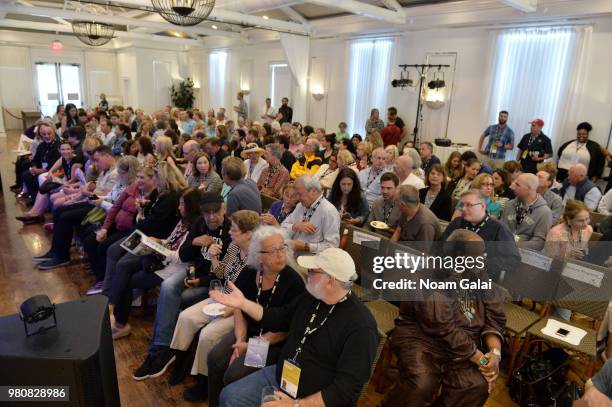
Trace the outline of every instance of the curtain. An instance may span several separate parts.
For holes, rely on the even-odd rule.
[[[348,129],[349,134],[354,133],[365,134],[365,124],[372,108],[378,108],[383,118],[387,102],[387,90],[389,86],[389,80],[393,43],[392,39],[377,39],[375,40],[355,40],[350,43],[349,76],[347,93]]]
[[[216,109],[220,107],[225,107],[225,96],[227,68],[227,58],[228,56],[226,52],[215,52],[210,54],[209,55],[209,106]]]
[[[298,121],[303,123],[307,121],[308,85],[308,81],[310,41],[309,37],[280,33],[280,39],[289,67],[297,85],[296,90],[293,94],[294,99],[292,104],[293,110],[293,122]]]
[[[506,110],[510,113],[508,123],[515,133],[515,146],[519,142],[522,136],[530,131],[530,121],[537,118],[543,119],[545,123],[543,133],[550,137],[554,146],[558,146],[562,139],[565,117],[566,103],[573,80],[580,65],[576,58],[581,51],[581,45],[585,40],[577,27],[539,27],[499,31],[494,34],[494,54],[490,88],[488,117],[490,123],[496,123],[499,111]]]

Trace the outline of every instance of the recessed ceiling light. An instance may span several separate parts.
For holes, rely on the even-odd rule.
[[[215,30],[219,29],[218,28],[216,25],[212,25],[211,28]]]
[[[262,18],[267,20],[270,18],[266,15],[263,15]]]

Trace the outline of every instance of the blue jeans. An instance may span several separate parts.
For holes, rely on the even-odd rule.
[[[156,316],[153,329],[153,336],[149,348],[149,352],[155,351],[157,347],[162,346],[168,347],[170,345],[179,314],[181,310],[197,303],[208,297],[208,287],[203,287],[187,288],[184,283],[185,273],[175,273],[163,281],[157,301],[157,307]]]
[[[263,368],[258,371],[247,376],[223,388],[220,398],[220,407],[259,407],[261,404],[261,393],[264,387],[273,385],[278,387],[279,384],[276,379],[276,365],[272,365]]]

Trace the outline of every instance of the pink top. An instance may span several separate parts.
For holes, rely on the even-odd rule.
[[[548,256],[555,257],[561,256],[573,258],[580,258],[588,253],[588,244],[593,232],[592,225],[587,225],[587,227],[577,232],[575,231],[570,234],[570,228],[564,221],[549,230],[546,237],[546,242],[544,251]]]
[[[302,144],[297,144],[293,145],[290,145],[289,150],[293,155],[295,155],[299,153],[302,154],[304,150],[304,145]]]

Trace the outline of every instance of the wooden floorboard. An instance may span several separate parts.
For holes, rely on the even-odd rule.
[[[20,304],[26,299],[37,294],[47,294],[55,304],[80,298],[87,290],[93,282],[93,277],[88,275],[83,264],[79,263],[62,268],[49,271],[38,271],[31,261],[32,257],[44,254],[50,247],[50,234],[44,231],[40,225],[24,226],[14,218],[25,210],[21,204],[17,202],[9,188],[14,182],[14,155],[10,151],[16,147],[19,133],[9,132],[9,138],[0,139],[0,172],[2,179],[3,192],[0,196],[0,315],[17,313]],[[154,309],[143,312],[137,309],[130,319],[132,335],[114,342],[114,346],[120,394],[123,406],[183,406],[206,405],[206,403],[187,403],[182,400],[182,391],[194,382],[189,377],[184,384],[172,387],[167,384],[167,374],[159,378],[138,382],[131,378],[132,373],[144,359],[152,330]],[[486,405],[490,407],[515,406],[509,398],[504,378],[502,378]],[[382,396],[371,387],[359,407],[375,407],[380,403]]]

